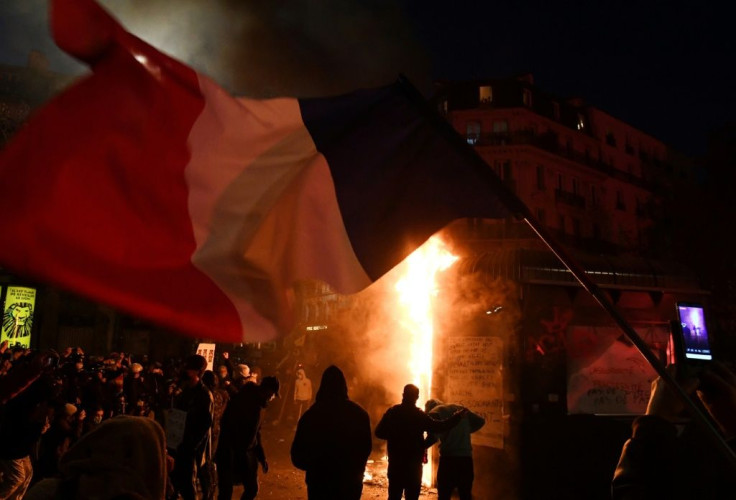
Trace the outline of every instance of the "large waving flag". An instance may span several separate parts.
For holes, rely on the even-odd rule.
[[[92,0],[53,0],[52,27],[58,46],[92,66],[92,73],[42,108],[0,155],[0,212],[3,218],[0,264],[18,273],[45,280],[190,335],[231,342],[271,340],[290,326],[289,291],[296,280],[307,278],[322,279],[344,294],[358,291],[382,275],[448,222],[463,216],[502,217],[509,213],[495,192],[500,182],[431,118],[402,83],[333,98],[300,100],[291,98],[260,100],[234,98],[208,79],[128,33]]]

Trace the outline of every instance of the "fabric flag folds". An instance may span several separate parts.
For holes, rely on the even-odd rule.
[[[39,110],[0,155],[0,212],[4,217],[0,264],[17,273],[57,285],[193,336],[228,342],[273,340],[291,325],[290,290],[295,281],[307,278],[324,280],[341,293],[354,293],[377,279],[443,226],[459,217],[505,217],[509,212],[494,191],[493,179],[432,121],[402,83],[332,98],[259,100],[234,98],[208,78],[160,52],[126,31],[92,0],[52,1],[52,26],[58,46],[92,66],[92,72]]]

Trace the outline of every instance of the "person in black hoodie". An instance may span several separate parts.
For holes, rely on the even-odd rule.
[[[264,410],[272,399],[279,396],[280,383],[276,377],[264,377],[262,384],[246,383],[228,402],[221,419],[220,435],[215,456],[218,474],[218,499],[223,500],[231,500],[234,482],[239,480],[244,485],[241,500],[253,500],[258,494],[258,469],[259,463],[264,473],[268,473],[268,464],[260,433]]]
[[[299,419],[295,436],[291,448],[291,459],[294,466],[306,472],[306,481],[309,500],[359,500],[362,492],[364,471],[372,446],[370,419],[368,413],[360,406],[349,399],[346,380],[342,371],[333,364],[324,371],[315,402]]]
[[[194,482],[196,464],[201,463],[209,438],[209,430],[212,424],[213,400],[211,393],[200,380],[207,367],[207,360],[202,355],[192,355],[186,359],[182,368],[181,393],[176,396],[170,418],[178,412],[184,416],[184,426],[180,441],[176,443],[168,443],[169,447],[174,448],[174,468],[171,474],[171,480],[176,492],[181,494],[183,500],[194,500],[196,496],[196,490]]]

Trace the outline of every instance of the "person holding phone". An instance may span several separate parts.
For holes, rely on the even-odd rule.
[[[654,380],[646,414],[635,419],[632,426],[632,436],[624,445],[612,482],[612,499],[617,500],[630,500],[648,498],[684,499],[688,498],[709,499],[731,498],[736,492],[736,475],[732,469],[714,450],[701,431],[682,418],[684,404],[660,376]],[[682,388],[689,394],[695,393],[732,448],[736,450],[736,375],[720,362],[713,361],[695,378],[677,372],[676,365],[669,365],[666,369],[671,376],[678,374]]]

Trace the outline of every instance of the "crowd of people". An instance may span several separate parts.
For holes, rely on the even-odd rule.
[[[214,371],[208,370],[207,360],[198,354],[167,364],[114,352],[102,357],[88,356],[77,347],[59,354],[0,345],[0,352],[0,499],[98,498],[103,499],[232,499],[234,484],[243,484],[242,499],[253,500],[258,494],[258,473],[270,470],[260,432],[267,405],[282,394],[278,377],[266,376],[244,364],[231,362],[226,352]],[[438,500],[449,500],[456,489],[461,500],[471,500],[474,468],[470,435],[484,426],[484,419],[463,406],[431,399],[418,408],[419,389],[410,383],[404,387],[401,402],[387,409],[372,432],[370,413],[349,397],[347,380],[341,369],[333,365],[324,370],[313,404],[311,383],[302,369],[297,368],[292,399],[298,421],[290,452],[292,465],[304,471],[309,500],[360,500],[364,473],[375,437],[386,441],[388,453],[388,500],[418,500],[427,449],[439,441]],[[682,425],[684,404],[660,378],[654,381],[646,415],[637,418],[612,478],[612,495],[614,499],[663,498],[715,498],[736,486],[732,468],[718,460],[697,429]],[[728,441],[736,437],[736,375],[723,365],[715,361],[695,378],[677,374],[685,391],[695,395]],[[676,367],[667,367],[674,376]]]
[[[260,370],[241,363],[232,363],[227,353],[223,353],[216,371],[207,370],[207,360],[198,354],[164,363],[114,352],[104,356],[89,356],[80,348],[42,352],[2,343],[0,350],[0,498],[59,498],[63,489],[63,498],[118,498],[113,481],[88,481],[94,472],[100,479],[106,475],[130,476],[120,472],[131,464],[119,463],[113,468],[116,459],[135,460],[138,465],[147,464],[139,472],[150,479],[160,476],[159,481],[121,481],[121,487],[138,488],[137,498],[196,498],[199,491],[203,497],[213,498],[219,481],[221,498],[231,498],[226,494],[229,476],[244,484],[241,477],[242,454],[257,449],[242,432],[248,429],[256,433],[261,421],[243,421],[242,403],[256,393],[260,409],[280,390],[276,377],[260,377]],[[99,469],[103,461],[90,459],[113,445],[116,438],[122,441],[128,451],[119,456],[112,452],[105,456],[106,474]],[[101,488],[97,494],[89,494],[94,484]],[[82,463],[93,466],[84,473]],[[141,457],[146,452],[151,455],[147,461]],[[220,474],[215,473],[215,464],[220,465]]]
[[[221,354],[214,370],[207,370],[207,360],[199,355],[165,363],[114,352],[104,356],[88,356],[79,348],[68,348],[59,354],[1,345],[0,354],[0,499],[91,498],[232,499],[234,484],[243,484],[242,499],[255,499],[258,493],[258,472],[269,468],[260,433],[265,408],[282,392],[278,377],[261,375],[260,370],[231,360],[227,352]],[[364,471],[374,443],[369,413],[348,397],[348,383],[340,367],[330,365],[324,372],[312,405],[312,384],[301,365],[296,367],[289,416],[298,422],[291,448],[292,465],[305,471],[309,499],[360,499]],[[450,415],[431,418],[417,406],[418,388],[407,384],[402,404],[389,410],[379,424],[375,436],[388,441],[390,499],[406,491],[406,499],[418,498],[422,459],[427,447],[443,435],[424,438],[426,432],[447,433],[469,414],[475,418],[464,438],[470,448],[469,434],[481,426],[484,420],[463,407],[455,407]],[[394,471],[415,471],[402,477]]]

